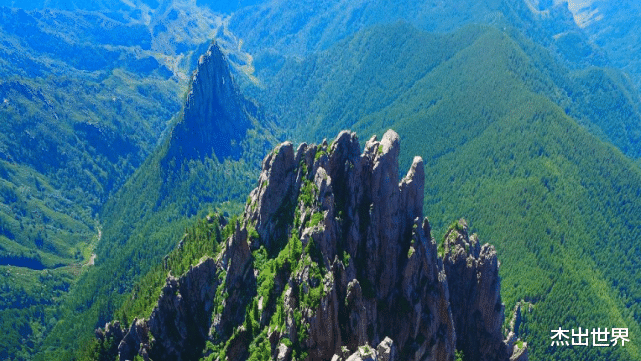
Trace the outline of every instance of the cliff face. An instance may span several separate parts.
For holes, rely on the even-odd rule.
[[[450,301],[455,327],[457,331],[457,349],[462,351],[468,360],[472,361],[506,359],[508,355],[507,344],[493,341],[502,338],[502,328],[504,317],[504,310],[500,295],[500,282],[498,274],[498,262],[496,252],[493,246],[486,244],[482,246],[475,235],[469,236],[467,225],[464,220],[460,220],[451,227],[445,238],[445,254],[443,263],[450,291]]]
[[[245,99],[240,92],[230,73],[229,65],[220,49],[216,44],[212,43],[207,51],[199,60],[197,69],[194,73],[181,119],[176,125],[171,134],[170,147],[166,159],[170,162],[173,158],[177,163],[192,159],[200,159],[214,155],[221,161],[226,158],[239,159],[242,151],[241,142],[245,139],[247,130],[254,127],[251,118],[256,116],[257,109],[255,104]]]
[[[442,360],[454,352],[454,334],[444,273],[438,266],[435,244],[431,240],[428,221],[422,219],[423,188],[424,178],[422,160],[417,157],[408,173],[399,184],[398,169],[399,139],[395,132],[388,132],[379,143],[374,137],[366,143],[363,155],[354,133],[342,132],[331,145],[312,146],[302,145],[295,152],[291,144],[286,143],[265,159],[259,187],[250,194],[251,202],[244,212],[248,224],[255,224],[259,239],[251,244],[252,249],[270,248],[289,232],[300,237],[303,249],[313,243],[319,250],[318,266],[326,270],[324,292],[317,310],[309,309],[304,312],[304,323],[310,324],[309,337],[303,344],[312,359],[329,359],[335,354],[341,354],[343,346],[352,351],[365,344],[377,345],[389,335],[402,356],[431,354]],[[290,279],[291,289],[311,287],[314,282],[304,269]],[[300,306],[300,295],[285,295],[289,302],[285,311],[291,314]],[[294,229],[290,231],[291,226],[279,227],[278,218],[285,216],[294,219]]]
[[[120,360],[131,359],[137,354],[156,360],[193,360],[203,356],[209,359],[245,360],[249,358],[287,360],[454,360],[456,350],[463,350],[467,360],[508,360],[511,352],[502,337],[503,308],[500,301],[497,257],[492,245],[480,246],[475,236],[468,236],[466,226],[461,221],[447,234],[445,260],[439,258],[427,219],[422,214],[425,175],[422,159],[417,156],[405,177],[398,179],[399,136],[389,130],[379,142],[375,137],[366,142],[362,154],[355,134],[342,131],[332,143],[316,146],[303,144],[295,150],[291,143],[283,143],[265,158],[258,187],[252,191],[242,217],[217,258],[204,260],[180,278],[170,277],[149,320],[135,320],[119,346]]]

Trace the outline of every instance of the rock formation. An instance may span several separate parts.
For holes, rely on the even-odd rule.
[[[507,360],[512,356],[527,360],[527,354],[512,341],[506,343],[501,332],[503,318],[496,252],[490,244],[481,246],[475,235],[469,236],[465,221],[456,222],[446,235],[444,259],[439,258],[427,219],[422,214],[425,175],[421,157],[416,157],[405,177],[399,180],[398,159],[401,144],[396,132],[388,131],[379,142],[375,137],[366,142],[363,153],[355,134],[344,131],[330,144],[312,145],[302,144],[295,150],[290,142],[283,143],[265,158],[258,187],[251,192],[243,214],[216,259],[206,259],[179,278],[170,275],[149,321],[135,320],[119,346],[120,360],[131,359],[137,354],[153,360],[193,360],[203,357],[210,359],[246,360],[250,358],[284,360],[454,360],[456,350],[462,350],[466,360]]]
[[[260,237],[251,247],[257,249],[262,246],[269,248],[288,232],[301,239],[303,249],[311,243],[317,246],[321,256],[316,262],[328,272],[324,278],[331,281],[324,289],[318,310],[305,310],[303,318],[310,326],[309,337],[302,345],[313,359],[329,359],[344,347],[352,351],[365,344],[376,345],[388,336],[393,339],[401,355],[406,359],[417,358],[428,353],[443,360],[454,353],[454,331],[448,303],[447,287],[444,275],[438,266],[435,244],[431,240],[428,221],[422,219],[423,189],[424,178],[422,160],[417,157],[406,177],[399,184],[398,157],[400,148],[398,135],[390,130],[380,142],[373,138],[367,141],[363,155],[354,133],[342,132],[331,145],[311,146],[302,144],[295,153],[292,144],[286,143],[265,159],[259,187],[250,194],[251,201],[244,212],[247,223],[254,225]],[[313,280],[303,271],[290,279],[293,289],[312,287]],[[294,218],[294,229],[279,226],[278,217]],[[292,294],[292,305],[299,306],[301,296]]]
[[[257,106],[243,97],[231,75],[229,65],[220,48],[213,42],[206,53],[200,57],[197,68],[193,76],[181,120],[177,123],[172,132],[166,162],[173,161],[177,163],[193,159],[201,159],[214,155],[221,161],[226,158],[239,159],[242,151],[241,142],[245,139],[247,130],[254,127],[253,120],[257,113]]]
[[[141,320],[135,319],[118,347],[119,360],[132,360],[138,354],[142,355],[145,359],[150,358],[154,360],[185,360],[198,359],[208,337],[209,325],[208,320],[214,306],[213,301],[216,290],[220,282],[218,278],[220,267],[211,259],[207,259],[192,268],[179,278],[169,275],[163,288],[156,307],[148,320]]]
[[[469,236],[467,224],[463,219],[453,225],[445,237],[445,255],[443,263],[445,272],[447,276],[450,293],[450,302],[457,334],[457,349],[463,351],[466,360],[475,361],[488,360],[503,360],[508,358],[507,346],[502,340],[502,329],[504,318],[504,310],[500,295],[500,282],[498,272],[498,261],[494,247],[487,244],[481,246],[477,239],[476,235]]]

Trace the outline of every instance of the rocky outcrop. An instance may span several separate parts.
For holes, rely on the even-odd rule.
[[[508,348],[502,337],[502,327],[504,319],[504,310],[500,294],[500,281],[498,273],[498,262],[496,252],[493,246],[486,244],[482,246],[475,235],[469,235],[468,226],[464,220],[460,220],[451,226],[445,237],[445,256],[443,262],[450,292],[450,301],[457,337],[456,349],[463,351],[466,360],[476,361],[505,360],[509,357]]]
[[[166,283],[162,290],[161,296],[148,322],[148,328],[155,341],[149,356],[156,360],[163,359],[188,360],[197,358],[199,354],[196,350],[204,348],[208,333],[210,316],[212,311],[215,293],[220,282],[217,276],[221,270],[212,259],[207,259],[188,270],[186,274],[179,278],[168,276]]]
[[[239,159],[242,151],[241,143],[246,137],[247,130],[254,127],[252,120],[257,114],[257,106],[243,97],[232,77],[228,63],[219,47],[213,42],[206,53],[200,57],[197,68],[194,73],[181,119],[172,130],[169,149],[164,162],[174,161],[179,167],[181,162],[208,157],[215,155],[220,162],[227,158]]]
[[[285,233],[300,238],[303,249],[311,243],[319,248],[319,265],[328,271],[324,293],[316,309],[305,309],[303,315],[304,323],[309,324],[309,337],[301,346],[308,351],[311,359],[329,359],[343,348],[353,351],[366,344],[378,344],[386,337],[393,339],[402,359],[423,359],[426,355],[445,360],[453,357],[455,335],[448,300],[447,284],[437,259],[436,244],[431,240],[429,223],[422,216],[424,173],[422,160],[416,157],[407,175],[399,181],[398,158],[400,150],[399,136],[391,130],[379,141],[374,137],[368,141],[362,154],[355,134],[343,131],[331,145],[309,146],[303,143],[295,153],[291,144],[285,143],[266,158],[258,187],[251,194],[244,218],[255,227],[260,236],[251,248],[272,247]],[[294,288],[312,288],[313,281],[304,270],[290,278]],[[289,295],[291,305],[288,310],[292,314],[301,307],[301,295]],[[293,219],[294,227],[280,227],[278,219]]]
[[[510,353],[510,361],[527,361],[529,358],[528,350],[526,342],[522,342],[519,338],[520,327],[523,322],[522,314],[523,310],[527,308],[526,312],[531,312],[532,304],[528,303],[523,300],[516,304],[511,319],[509,327],[506,331],[508,335],[506,341],[507,348]]]
[[[148,321],[136,320],[120,344],[120,360],[130,359],[137,354],[155,360],[192,360],[204,356],[232,360],[244,360],[253,357],[281,360],[454,360],[456,350],[463,350],[466,360],[523,360],[527,353],[522,342],[504,341],[501,330],[503,319],[496,252],[490,244],[481,246],[475,235],[469,236],[465,221],[456,222],[446,235],[444,259],[439,258],[428,220],[422,214],[425,175],[422,159],[416,156],[406,176],[399,180],[398,159],[401,141],[395,132],[389,130],[379,142],[375,136],[367,141],[362,153],[356,134],[344,131],[331,144],[299,145],[296,151],[291,143],[283,143],[265,158],[258,186],[250,195],[242,217],[234,224],[233,231],[217,258],[204,260],[179,278],[169,276],[157,305]]]
[[[245,212],[245,219],[254,224],[264,245],[271,247],[270,242],[286,237],[286,224],[293,219],[294,206],[301,184],[301,178],[299,173],[297,159],[300,163],[302,147],[295,156],[293,146],[289,141],[277,146],[274,151],[267,155],[262,164],[262,171],[259,177],[259,186],[250,193],[251,202]],[[253,247],[257,249],[258,243],[254,243]]]
[[[123,339],[118,346],[118,350],[119,360],[123,361],[126,360],[133,360],[136,355],[142,356],[145,361],[149,361],[149,357],[150,341],[148,324],[144,320],[134,319],[131,326]]]
[[[387,336],[375,349],[366,344],[358,348],[358,350],[346,358],[338,355],[334,355],[331,360],[334,361],[399,361],[398,354],[393,341]]]
[[[157,304],[148,320],[135,319],[126,334],[119,343],[118,351],[119,361],[133,360],[136,355],[140,355],[146,360],[193,360],[199,358],[207,340],[214,303],[215,293],[220,283],[219,278],[221,268],[216,263],[213,259],[207,259],[192,268],[179,278],[169,275],[163,288]],[[109,324],[106,329],[113,329]]]
[[[247,304],[256,293],[256,280],[254,270],[252,266],[252,256],[249,248],[248,239],[248,233],[246,228],[240,228],[239,224],[235,224],[236,231],[227,241],[225,251],[220,257],[219,268],[224,270],[226,277],[221,292],[227,296],[220,300],[219,306],[220,312],[214,312],[213,322],[208,332],[210,338],[216,342],[223,339],[227,339],[234,333],[234,328],[243,323]]]
[[[527,343],[523,342],[520,347],[519,344],[515,344],[512,349],[512,354],[509,359],[511,361],[527,361],[529,360],[529,356],[527,347]]]

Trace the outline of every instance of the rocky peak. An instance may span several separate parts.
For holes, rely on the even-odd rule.
[[[375,136],[366,142],[363,153],[355,133],[344,131],[332,142],[315,145],[302,144],[295,150],[290,142],[281,144],[265,158],[257,187],[251,193],[242,216],[234,225],[234,230],[216,259],[204,260],[178,279],[170,275],[149,321],[136,320],[121,343],[121,359],[134,356],[129,345],[140,345],[134,351],[151,359],[191,360],[202,356],[212,359],[244,360],[253,357],[281,360],[453,360],[457,349],[464,351],[467,360],[508,360],[510,353],[501,333],[503,311],[499,291],[498,263],[494,247],[480,244],[475,236],[469,236],[465,221],[457,221],[445,238],[445,258],[439,259],[428,221],[422,214],[425,175],[422,158],[416,157],[405,177],[399,180],[398,161],[400,142],[398,135],[390,129],[379,142]],[[154,341],[148,342],[141,336],[145,329]]]
[[[251,249],[270,248],[282,243],[283,237],[300,238],[303,250],[311,244],[318,248],[317,266],[328,271],[324,278],[334,280],[324,287],[324,296],[319,301],[319,308],[302,312],[306,323],[310,323],[309,338],[300,346],[308,351],[311,359],[327,359],[342,353],[343,347],[352,352],[365,345],[377,345],[389,336],[394,341],[400,355],[411,358],[429,354],[447,357],[453,355],[455,337],[449,308],[446,283],[436,257],[436,246],[431,240],[429,224],[422,216],[424,173],[423,161],[417,156],[406,176],[399,181],[398,160],[400,149],[400,137],[393,131],[387,131],[380,141],[373,137],[367,141],[362,155],[356,134],[344,131],[334,141],[316,146],[301,144],[295,153],[290,143],[284,143],[266,157],[258,186],[250,195],[244,217],[248,224],[255,228],[260,237],[252,242]],[[314,280],[304,271],[292,275],[293,288],[313,288]],[[290,294],[291,312],[300,307],[301,295]]]
[[[193,74],[185,105],[182,114],[182,118],[173,129],[166,161],[174,160],[178,164],[185,160],[200,159],[214,155],[221,161],[226,158],[239,159],[242,151],[241,144],[246,135],[247,130],[254,127],[251,119],[256,116],[257,109],[255,104],[245,99],[241,94],[231,74],[228,63],[224,55],[216,43],[212,43],[206,53],[200,57],[197,68]]]

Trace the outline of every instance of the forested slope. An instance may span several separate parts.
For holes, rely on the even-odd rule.
[[[88,269],[99,238],[101,226],[97,217],[103,204],[134,172],[154,150],[172,118],[180,109],[191,71],[211,40],[211,35],[220,24],[220,16],[214,16],[210,10],[183,6],[165,6],[156,10],[123,6],[113,11],[103,7],[98,11],[63,11],[50,2],[48,9],[34,10],[0,7],[0,190],[0,318],[5,331],[0,337],[0,358],[18,357],[28,359],[60,317],[56,310],[83,271]]]
[[[532,313],[526,315],[525,339],[531,346],[531,356],[536,359],[627,359],[636,357],[637,348],[552,348],[548,342],[550,329],[588,327],[626,327],[637,330],[640,319],[637,301],[639,294],[635,238],[640,225],[638,196],[641,192],[638,166],[615,147],[603,141],[608,136],[586,117],[578,120],[567,114],[588,113],[577,94],[569,96],[581,74],[565,76],[554,72],[554,61],[546,67],[536,66],[545,58],[503,32],[493,28],[473,27],[446,35],[423,34],[403,24],[368,30],[343,43],[300,62],[286,63],[274,79],[272,111],[281,116],[282,124],[297,124],[299,128],[292,133],[302,140],[309,133],[321,138],[341,127],[349,127],[360,132],[380,134],[389,127],[397,130],[403,141],[401,163],[406,167],[415,153],[425,158],[426,185],[425,208],[438,239],[452,218],[465,216],[480,236],[494,240],[500,258],[506,266],[501,271],[507,310],[522,298],[533,304]],[[607,119],[618,119],[615,113],[598,112]],[[608,73],[595,67],[592,72]],[[604,121],[609,127],[617,124]]]
[[[48,4],[82,11],[0,9],[0,116],[0,212],[0,314],[7,332],[0,339],[0,357],[30,358],[33,350],[44,348],[38,359],[69,359],[99,326],[112,319],[144,314],[162,284],[160,261],[183,239],[209,238],[225,217],[193,224],[193,220],[213,211],[238,215],[252,186],[261,160],[278,138],[317,143],[347,128],[365,136],[395,129],[402,140],[401,169],[408,168],[417,154],[423,157],[426,179],[424,208],[438,242],[452,220],[467,217],[473,230],[496,245],[507,309],[525,299],[523,332],[533,359],[638,359],[639,349],[633,342],[622,347],[549,347],[550,329],[629,327],[631,335],[639,333],[641,291],[636,236],[641,226],[640,180],[641,122],[636,64],[625,51],[637,47],[634,39],[613,29],[634,29],[633,17],[604,7],[610,17],[581,29],[563,3],[510,0],[444,3],[365,1],[312,2],[282,1],[175,1],[93,2],[88,5],[60,0]],[[210,37],[218,38],[217,66],[182,96],[199,55],[208,49]],[[198,246],[180,261],[179,271],[196,260],[198,251],[211,256],[216,250]],[[131,290],[145,292],[145,301],[132,304],[127,296]],[[243,91],[259,101],[245,99],[230,73],[239,79]],[[215,246],[233,231],[227,228],[224,235],[215,234]],[[45,3],[35,0],[23,6],[42,8]],[[235,10],[230,17],[218,13]]]
[[[136,280],[160,262],[177,244],[195,215],[202,216],[210,211],[238,213],[243,205],[260,165],[260,157],[274,141],[271,126],[265,122],[256,104],[244,98],[234,82],[226,59],[217,45],[212,43],[201,59],[192,79],[184,110],[175,119],[171,130],[161,146],[153,153],[131,178],[104,206],[100,216],[104,224],[102,240],[96,249],[96,266],[84,274],[70,294],[64,306],[61,320],[45,341],[45,345],[52,353],[44,352],[37,356],[43,359],[57,358],[66,360],[85,342],[92,337],[92,330],[112,319],[115,310],[119,308]],[[215,127],[236,121],[241,128]],[[238,157],[222,152],[238,148]]]

